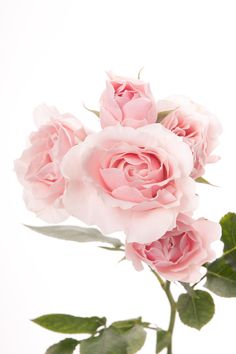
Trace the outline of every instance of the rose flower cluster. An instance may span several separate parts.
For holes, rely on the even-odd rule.
[[[24,187],[24,199],[27,207],[42,219],[50,223],[61,222],[71,215],[90,225],[96,225],[106,234],[122,230],[126,236],[126,258],[132,261],[137,270],[141,270],[143,261],[168,280],[177,280],[185,282],[197,282],[201,276],[200,269],[203,264],[214,260],[215,256],[210,244],[221,237],[220,225],[202,218],[195,220],[192,216],[198,202],[195,192],[196,179],[204,174],[206,164],[219,160],[212,153],[218,142],[221,127],[216,117],[199,105],[180,95],[156,102],[148,83],[110,74],[100,101],[100,121],[102,130],[89,134],[79,121],[72,114],[60,114],[56,108],[42,105],[33,112],[39,129],[31,134],[29,146],[15,163],[15,169],[19,180]]]

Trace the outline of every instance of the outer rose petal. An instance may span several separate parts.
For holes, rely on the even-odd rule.
[[[174,95],[170,96],[165,99],[158,101],[158,111],[160,112],[165,111],[169,111],[174,110],[179,107],[188,105],[193,102],[187,97],[179,95]]]
[[[134,251],[133,248],[132,243],[127,243],[126,246],[125,251],[125,255],[126,259],[132,261],[132,263],[134,267],[137,271],[142,271],[144,268],[142,261],[143,260],[139,257],[137,255]]]
[[[101,107],[100,110],[100,115],[106,116],[106,121],[102,120],[101,122],[101,126],[103,129],[107,126],[112,126],[117,124],[117,122],[115,118],[114,117],[111,112],[108,111],[105,107]]]
[[[37,127],[41,127],[41,126],[46,124],[50,122],[52,117],[55,117],[53,118],[60,116],[60,114],[56,107],[52,106],[47,106],[46,104],[42,104],[35,108],[33,114],[35,122],[35,125],[36,123]]]
[[[43,220],[48,223],[53,223],[51,224],[63,222],[62,221],[67,219],[69,215],[68,214],[65,209],[64,206],[61,201],[57,201],[53,204],[50,204],[46,207],[40,210],[41,211],[36,211],[36,215]]]
[[[133,212],[128,224],[125,229],[125,232],[127,236],[127,241],[128,243],[132,242],[147,243],[151,242],[159,238],[167,231],[171,230],[175,225],[178,212],[179,211],[173,212],[173,210],[162,208],[164,209],[157,209],[152,211],[138,212]]]
[[[198,205],[198,198],[196,194],[195,193],[196,186],[194,180],[189,178],[185,178],[178,182],[179,189],[183,191],[183,195],[181,200],[182,204],[181,212],[186,214],[196,209]]]
[[[124,224],[128,222],[128,214],[123,212],[118,208],[111,208],[107,207],[103,200],[98,194],[96,190],[83,184],[79,185],[75,182],[69,184],[65,192],[63,200],[66,209],[70,215],[77,217],[89,225],[97,225],[101,228],[104,233],[110,233],[123,230]],[[96,205],[96,208],[93,207]]]

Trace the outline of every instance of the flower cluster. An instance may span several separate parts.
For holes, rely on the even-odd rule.
[[[64,221],[71,214],[89,225],[97,225],[105,234],[123,230],[126,236],[126,257],[131,260],[137,270],[142,269],[142,261],[169,280],[179,280],[185,282],[196,282],[201,278],[200,267],[205,263],[213,260],[215,256],[211,248],[211,242],[221,237],[220,225],[202,218],[195,220],[191,217],[198,203],[195,191],[196,179],[204,174],[206,164],[219,160],[212,153],[217,144],[221,128],[218,120],[201,106],[184,97],[176,96],[155,102],[148,83],[110,74],[105,89],[100,100],[100,113],[101,131],[89,134],[79,121],[70,114],[60,114],[56,108],[43,105],[36,109],[34,114],[38,125],[38,131],[31,134],[30,145],[15,163],[16,174],[24,187],[24,197],[27,207],[44,220],[51,223]]]

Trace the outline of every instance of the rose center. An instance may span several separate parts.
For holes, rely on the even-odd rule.
[[[175,263],[181,259],[190,252],[194,245],[194,241],[189,233],[185,232],[180,234],[174,235],[167,235],[156,241],[150,244],[145,246],[145,257],[149,260],[156,263],[168,261],[172,263]]]

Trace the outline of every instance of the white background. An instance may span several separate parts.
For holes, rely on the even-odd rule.
[[[217,188],[199,186],[198,190],[201,200],[197,216],[204,216],[216,221],[228,210],[236,211],[235,170],[236,69],[235,35],[236,27],[234,1],[146,0],[98,0],[94,1],[66,0],[0,0],[0,86],[1,186],[0,305],[0,354],[43,354],[48,346],[60,340],[65,336],[47,331],[28,321],[42,314],[57,312],[85,316],[96,315],[107,316],[110,321],[141,316],[146,320],[166,328],[167,322],[168,305],[152,274],[148,270],[138,274],[127,261],[119,264],[120,255],[101,250],[94,245],[82,245],[50,239],[33,233],[25,229],[22,224],[44,225],[35,216],[25,209],[21,196],[22,190],[15,177],[13,170],[13,160],[19,156],[25,145],[27,135],[34,129],[31,113],[34,107],[43,102],[55,105],[62,111],[69,111],[85,122],[89,121],[94,127],[97,119],[82,109],[82,100],[95,109],[105,82],[105,70],[111,70],[122,75],[136,76],[141,66],[145,66],[142,77],[151,82],[153,92],[159,99],[171,94],[184,94],[203,104],[219,117],[224,127],[224,132],[218,152],[222,158],[220,162],[207,168],[206,177],[221,187]],[[199,332],[182,325],[178,320],[174,340],[175,354],[220,353],[235,353],[235,332],[236,300],[216,298],[216,314],[212,322]],[[151,331],[147,343],[140,353],[153,354],[155,337]],[[72,219],[66,223],[79,223]],[[175,294],[180,289],[176,285]]]

